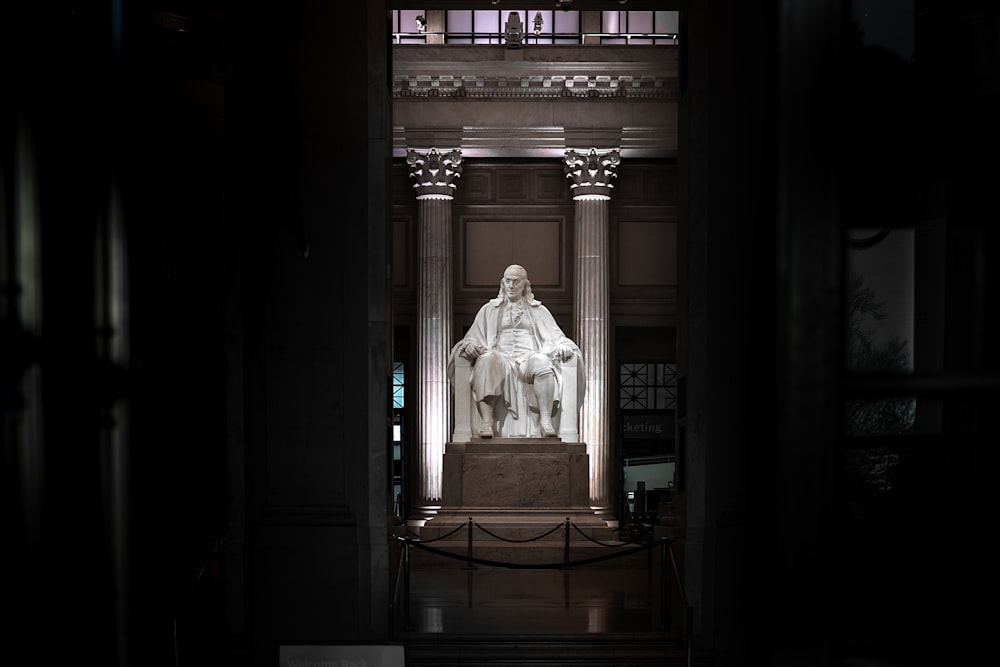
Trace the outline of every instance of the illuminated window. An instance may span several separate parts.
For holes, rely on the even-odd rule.
[[[392,30],[395,44],[426,44],[425,30],[421,27],[421,23],[426,27],[426,20],[417,21],[426,17],[426,12],[422,10],[397,10],[392,13]]]
[[[663,44],[676,44],[679,34],[679,15],[677,11],[602,11],[601,44],[636,45]]]
[[[393,362],[392,381],[392,396],[394,409],[400,409],[404,407],[404,364],[401,362]]]
[[[393,362],[392,369],[392,389],[393,411],[392,436],[393,458],[393,498],[394,514],[399,517],[405,516],[404,497],[405,476],[404,453],[404,394],[405,368],[403,362]]]
[[[646,410],[675,409],[677,394],[676,365],[667,363],[624,363],[619,365],[620,379],[619,407],[626,410]]]

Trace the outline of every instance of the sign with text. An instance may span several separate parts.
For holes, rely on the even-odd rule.
[[[404,647],[400,645],[375,645],[332,644],[328,645],[284,645],[279,647],[279,667],[405,667]]]
[[[627,439],[654,439],[661,440],[674,438],[674,428],[675,418],[673,414],[664,414],[622,414],[622,421],[623,437]]]

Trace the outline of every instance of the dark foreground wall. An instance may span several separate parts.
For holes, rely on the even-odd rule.
[[[85,656],[102,664],[190,664],[197,656],[220,655],[271,665],[279,642],[385,638],[389,566],[385,538],[387,421],[385,213],[386,30],[384,4],[297,2],[269,8],[200,3],[162,8],[146,2],[17,8],[5,24],[2,124],[2,328],[4,545],[12,555],[13,585],[2,595],[18,643],[47,661]]]
[[[370,3],[352,5],[303,2],[283,7],[279,15],[239,14],[244,51],[236,73],[229,115],[235,122],[236,224],[244,242],[243,296],[246,523],[245,539],[248,626],[256,659],[265,661],[275,643],[386,637],[388,566],[385,525],[390,505],[387,486],[388,402],[386,267],[385,39],[384,13]]]

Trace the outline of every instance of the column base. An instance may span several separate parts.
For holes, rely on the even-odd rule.
[[[438,514],[441,508],[441,504],[422,504],[415,507],[410,515],[406,520],[406,525],[410,527],[421,527],[429,520]]]

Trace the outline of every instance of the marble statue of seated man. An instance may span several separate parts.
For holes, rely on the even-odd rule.
[[[504,272],[498,296],[481,306],[468,333],[452,347],[448,363],[448,377],[454,385],[456,365],[463,359],[472,364],[469,382],[479,421],[470,431],[482,439],[496,436],[555,437],[559,432],[554,423],[559,417],[563,398],[563,369],[570,365],[576,378],[572,400],[573,414],[564,417],[575,421],[585,385],[582,355],[577,345],[563,333],[548,309],[534,298],[526,270],[521,265],[510,265]],[[456,420],[463,418],[456,410]]]

